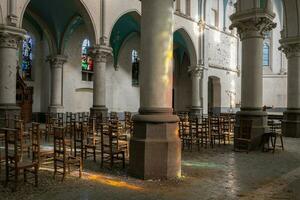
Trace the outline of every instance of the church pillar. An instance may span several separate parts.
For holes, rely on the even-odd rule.
[[[9,26],[0,25],[0,114],[2,115],[6,112],[8,113],[17,114],[20,112],[20,108],[16,104],[16,82],[17,68],[19,64],[19,47],[23,40],[24,35],[27,34],[25,30]]]
[[[93,59],[94,63],[94,67],[93,86],[94,91],[93,94],[93,106],[91,110],[92,115],[101,113],[103,117],[107,116],[108,108],[107,110],[106,103],[106,69],[107,57],[111,55],[113,50],[109,47],[102,45],[92,47],[89,52]]]
[[[263,47],[264,33],[271,30],[276,24],[272,23],[273,18],[266,15],[267,14],[255,15],[246,17],[237,14],[231,17],[233,23],[230,28],[236,27],[240,36],[242,43],[242,62],[241,85],[241,111],[237,113],[236,120],[236,133],[239,131],[240,121],[244,119],[250,120],[252,121],[251,140],[251,148],[256,149],[260,145],[261,137],[265,132],[268,127],[267,122],[267,112],[262,111],[263,81],[262,75],[263,55]]]
[[[295,137],[300,138],[300,44],[299,42],[300,38],[287,38],[280,41],[282,45],[281,48],[287,56],[288,62],[288,85],[287,92],[288,96],[287,97],[287,110],[284,114],[284,119],[282,123],[283,133],[286,136],[291,137]]]
[[[204,69],[199,66],[192,66],[190,67],[189,68],[189,72],[191,77],[192,83],[192,99],[190,112],[190,116],[193,117],[200,117],[202,114],[202,105],[200,96],[201,90],[200,85],[200,81],[202,78],[202,70]]]
[[[173,0],[151,0],[142,0],[141,41],[142,56],[140,72],[140,105],[139,114],[133,117],[134,125],[134,131],[133,136],[130,141],[130,174],[136,177],[144,179],[165,179],[180,176],[181,172],[181,153],[180,142],[178,134],[178,117],[172,114],[172,85],[173,31]]]
[[[48,59],[51,69],[51,100],[49,110],[49,112],[54,113],[58,113],[63,112],[63,66],[67,59],[65,56],[61,55],[57,55],[53,56],[49,56]]]

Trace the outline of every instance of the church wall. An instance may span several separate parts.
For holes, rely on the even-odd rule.
[[[69,39],[66,45],[65,51],[65,55],[68,57],[67,61],[64,65],[63,70],[63,103],[65,112],[87,112],[92,107],[93,97],[93,82],[82,81],[81,64],[81,48],[83,40],[87,38],[88,32],[87,34],[85,25],[80,25],[74,32]]]
[[[111,60],[107,67],[106,78],[107,76],[106,83],[106,98],[107,106],[110,111],[121,112],[128,111],[133,112],[137,112],[139,108],[140,92],[140,88],[132,85],[132,63],[131,56],[132,50],[137,50],[140,54],[140,38],[136,34],[129,36],[125,41],[120,51],[119,58],[119,67],[117,71],[115,69]]]
[[[238,42],[239,40],[236,36],[226,32],[220,31],[213,27],[206,27],[205,34],[205,65],[206,69],[204,73],[203,84],[203,98],[204,113],[207,113],[208,99],[208,78],[212,76],[220,78],[221,86],[221,112],[228,112],[230,107],[230,100],[229,96],[225,91],[229,91],[234,93],[231,104],[233,105],[233,108],[240,103],[240,78],[239,74],[240,72],[238,68],[239,63]]]
[[[47,41],[44,35],[40,35],[35,29],[35,28],[28,23],[25,22],[23,27],[31,37],[33,41],[32,54],[33,52],[32,69],[32,81],[26,81],[26,84],[34,88],[33,95],[33,112],[46,112],[48,108],[50,95],[50,69],[49,65],[46,61],[46,59],[49,54],[49,49]],[[20,57],[21,59],[21,54]]]

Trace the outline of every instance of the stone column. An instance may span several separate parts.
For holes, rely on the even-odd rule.
[[[263,101],[262,103],[263,87],[262,68],[263,62],[263,47],[264,33],[270,30],[276,26],[272,21],[274,16],[263,13],[258,14],[253,14],[246,17],[242,15],[233,15],[231,18],[233,23],[230,28],[236,27],[240,36],[242,43],[242,63],[241,86],[241,111],[237,113],[236,119],[236,132],[239,131],[240,120],[247,119],[252,120],[251,141],[251,148],[256,149],[260,145],[261,137],[265,132],[268,127],[267,124],[267,112],[262,111]]]
[[[288,90],[287,103],[287,110],[284,114],[284,119],[282,125],[284,135],[290,137],[295,137],[300,138],[300,42],[300,38],[298,37],[296,38],[287,38],[280,41],[282,45],[281,48],[286,55],[288,60],[288,85],[287,92]]]
[[[106,103],[106,69],[107,57],[112,55],[112,49],[109,47],[102,45],[97,45],[99,46],[95,46],[89,50],[89,52],[93,59],[94,63],[94,67],[93,86],[94,91],[93,94],[93,106],[91,110],[92,115],[96,114],[101,113],[103,117],[107,116],[108,108],[107,110]]]
[[[25,30],[9,26],[0,25],[0,84],[0,114],[2,115],[6,112],[8,113],[17,114],[20,112],[20,108],[16,104],[16,86],[17,68],[19,64],[19,48],[22,43],[24,36],[27,32]]]
[[[63,66],[64,64],[67,60],[66,56],[60,55],[56,55],[54,56],[49,56],[48,59],[51,69],[51,99],[50,103],[49,112],[54,113],[58,113],[63,112]]]
[[[193,117],[201,117],[202,113],[202,105],[200,95],[201,94],[200,81],[202,78],[202,76],[203,68],[199,66],[192,66],[190,67],[189,68],[189,72],[191,77],[192,83],[192,99],[190,112],[190,116]]]
[[[173,33],[173,14],[174,10],[173,5],[173,0],[142,0],[141,42],[142,55],[140,73],[140,106],[139,114],[133,117],[134,123],[134,131],[133,136],[130,141],[130,174],[136,177],[144,179],[165,179],[180,176],[181,172],[181,155],[180,142],[178,134],[178,117],[172,114],[172,85]]]

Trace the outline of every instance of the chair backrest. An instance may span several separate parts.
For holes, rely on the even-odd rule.
[[[32,160],[35,161],[39,159],[40,153],[40,130],[39,128],[40,124],[38,123],[32,123],[31,142],[32,140]]]
[[[251,134],[252,124],[252,120],[240,120],[240,125],[238,135],[235,137],[246,139],[251,139]]]
[[[56,127],[52,128],[54,129],[54,157],[55,159],[60,157],[63,158],[64,162],[66,159],[66,152],[67,154],[66,147],[65,129],[66,128],[56,126]]]
[[[5,154],[6,158],[10,165],[14,165],[15,168],[18,168],[18,164],[22,159],[20,153],[19,145],[20,141],[19,139],[20,129],[10,129],[5,131]]]

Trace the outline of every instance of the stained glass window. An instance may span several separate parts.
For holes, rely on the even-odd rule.
[[[92,58],[88,55],[88,50],[90,46],[90,41],[87,39],[85,39],[82,44],[82,53],[81,62],[82,70],[85,71],[93,71],[93,62]]]
[[[135,49],[134,51],[133,49],[131,57],[132,63],[132,86],[139,86],[139,60],[138,53]]]
[[[263,51],[263,66],[270,66],[270,47],[268,43],[266,42],[264,42]]]
[[[24,41],[23,40],[22,55],[22,78],[25,80],[31,80],[32,78],[32,45],[33,47],[32,38],[28,35],[26,35]]]
[[[270,66],[270,60],[271,54],[270,56],[271,47],[270,49],[271,41],[271,32],[268,32],[264,34],[263,52],[263,66],[266,67]]]

